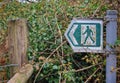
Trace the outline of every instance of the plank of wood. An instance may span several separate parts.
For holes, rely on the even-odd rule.
[[[10,63],[13,64],[18,64],[18,67],[15,67],[11,68],[10,73],[11,71],[11,76],[13,76],[23,64],[28,62],[26,53],[27,51],[27,41],[28,43],[27,38],[28,33],[27,26],[27,20],[25,19],[14,19],[16,20],[12,20],[8,21],[8,43],[9,51],[10,57],[9,55]]]

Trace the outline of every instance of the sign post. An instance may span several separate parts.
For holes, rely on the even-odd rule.
[[[103,51],[103,22],[102,20],[94,19],[90,20],[92,19],[73,19],[70,24],[68,28],[65,33],[65,35],[68,41],[74,52],[86,52],[99,53],[103,53],[106,51]],[[117,11],[115,10],[108,10],[107,13],[106,17],[106,21],[108,21],[108,23],[106,25],[106,49],[108,52],[109,53],[107,57],[106,58],[106,83],[116,83],[116,70],[115,72],[116,66],[116,55],[114,49],[109,46],[116,44],[115,43],[115,42],[117,39]]]
[[[94,19],[90,20],[92,19],[73,19],[70,24],[67,30],[66,29],[65,35],[74,52],[90,52],[99,53],[103,51],[103,22],[102,20]]]
[[[109,10],[107,11],[106,20],[109,21],[106,26],[106,41],[107,45],[106,46],[106,50],[111,51],[113,51],[115,50],[111,48],[110,45],[114,45],[116,40],[117,40],[117,11],[113,10]],[[116,54],[113,52],[112,53],[108,53],[110,54],[105,58],[107,58],[106,61],[106,83],[116,83],[116,71],[114,70],[115,71],[111,71],[116,68],[116,61],[117,63],[116,58]]]

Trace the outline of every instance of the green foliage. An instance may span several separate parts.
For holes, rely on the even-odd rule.
[[[116,45],[120,46],[120,40],[116,40],[115,45]]]
[[[97,18],[103,17],[108,7],[107,5],[101,5],[103,4],[103,0],[95,1],[97,0],[85,0],[84,2],[79,0],[42,0],[38,3],[33,3],[27,4],[23,3],[13,2],[6,4],[3,9],[3,7],[0,8],[1,11],[0,16],[0,29],[7,29],[7,21],[11,19],[24,18],[28,19],[29,34],[28,39],[29,37],[29,45],[27,54],[30,62],[33,64],[39,63],[39,67],[38,69],[36,68],[33,75],[33,79],[35,77],[38,71],[41,67],[44,62],[45,64],[43,67],[37,78],[36,83],[39,83],[39,81],[43,82],[54,83],[58,83],[61,81],[66,81],[66,83],[84,83],[87,79],[99,66],[96,66],[84,71],[80,72],[73,72],[71,70],[74,70],[81,69],[88,66],[92,65],[97,64],[100,62],[104,62],[104,57],[98,54],[74,54],[71,49],[71,48],[68,43],[64,43],[66,40],[64,36],[64,33],[68,26],[72,18],[77,17],[82,17],[80,18],[87,17],[99,17]],[[91,78],[94,78],[89,80],[93,81],[100,82],[102,83],[104,78],[103,71],[104,73],[103,65],[101,65],[101,68],[98,73],[97,73]],[[48,60],[46,63],[45,62],[46,58],[51,55],[52,55]],[[69,72],[67,71],[71,71],[72,72]]]

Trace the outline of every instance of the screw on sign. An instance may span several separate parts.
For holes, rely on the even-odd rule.
[[[96,53],[100,52],[99,53],[103,52],[103,22],[102,20],[92,19],[94,20],[88,19],[73,19],[70,24],[67,30],[66,29],[65,35],[68,41],[74,52],[96,52],[94,53],[98,52]]]

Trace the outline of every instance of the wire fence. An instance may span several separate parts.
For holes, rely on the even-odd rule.
[[[10,67],[14,67],[19,65],[17,64],[8,64],[6,65],[0,66],[0,68]]]

